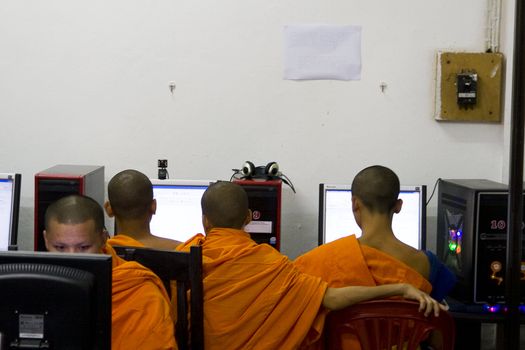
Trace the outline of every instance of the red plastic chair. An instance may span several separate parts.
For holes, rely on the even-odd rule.
[[[397,300],[374,300],[357,304],[342,310],[331,312],[328,316],[325,328],[325,341],[326,349],[335,350],[343,350],[343,338],[354,335],[358,337],[362,350],[370,350],[391,349],[395,346],[399,349],[416,350],[421,342],[426,339],[433,330],[441,331],[442,350],[453,350],[455,338],[455,328],[454,321],[450,313],[441,310],[439,317],[431,316],[425,317],[423,313],[418,311],[420,305],[415,301]]]

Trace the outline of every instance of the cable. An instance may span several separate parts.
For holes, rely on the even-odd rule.
[[[437,185],[442,179],[440,178],[438,178],[435,183],[431,194],[425,205],[426,205],[427,207],[430,202],[435,192]]]
[[[231,183],[233,179],[239,179],[239,178],[235,176],[239,174],[240,174],[240,169],[232,169],[233,173],[234,172],[230,178],[229,182],[230,181]]]
[[[291,181],[285,174],[281,173],[280,174],[281,180],[291,188],[294,193],[296,193],[296,191],[292,182]]]

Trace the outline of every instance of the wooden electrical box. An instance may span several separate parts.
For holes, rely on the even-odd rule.
[[[446,52],[438,52],[437,57],[436,98],[435,120],[443,121],[501,122],[502,110],[503,60],[503,55],[499,53]],[[474,98],[475,102],[470,99],[468,104],[463,103],[462,80],[465,75],[471,75],[474,79],[475,91],[469,94]]]

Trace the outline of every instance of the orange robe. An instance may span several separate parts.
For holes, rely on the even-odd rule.
[[[297,258],[294,263],[300,271],[322,278],[331,287],[358,286],[372,286],[396,283],[408,283],[429,294],[433,286],[425,278],[412,268],[396,259],[376,249],[360,244],[355,236],[351,235],[320,246]],[[359,344],[346,346],[349,349],[360,349]],[[322,342],[318,342],[312,349],[322,348]],[[358,341],[355,338],[349,341]]]
[[[148,269],[133,261],[126,261],[117,256],[114,249],[107,243],[103,252],[112,256],[112,350],[119,350],[139,349],[164,350],[177,349],[174,336],[174,325],[170,313],[169,299],[161,280]]]
[[[109,245],[114,246],[139,247],[147,247],[143,243],[131,237],[124,234],[118,234],[111,238],[107,241]],[[176,322],[177,318],[176,319],[177,313],[177,298],[176,287],[176,281],[171,281],[170,284],[172,293],[171,294],[171,311],[173,322]]]
[[[318,331],[311,326],[319,318],[323,318],[324,314],[319,311],[327,287],[325,283],[319,278],[300,273],[288,259],[273,248],[265,244],[257,245],[245,231],[233,229],[217,228],[210,231],[206,237],[198,235],[181,245],[177,250],[189,250],[190,245],[201,244],[203,249],[204,319],[205,345],[206,350],[266,349],[271,350],[280,350],[297,349],[306,337]]]

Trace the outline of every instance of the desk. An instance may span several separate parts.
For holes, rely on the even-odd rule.
[[[504,339],[504,323],[507,316],[503,313],[491,313],[483,310],[482,305],[467,305],[455,302],[449,302],[450,307],[450,311],[454,318],[456,325],[456,341],[455,349],[482,349],[482,338],[485,343],[487,340],[482,333],[482,324],[496,324],[495,339],[487,339],[495,344],[495,349],[503,349]],[[520,324],[525,324],[525,315],[521,315]],[[521,339],[522,345],[525,340],[522,334]],[[486,349],[492,348],[486,346],[489,344],[483,344]]]

